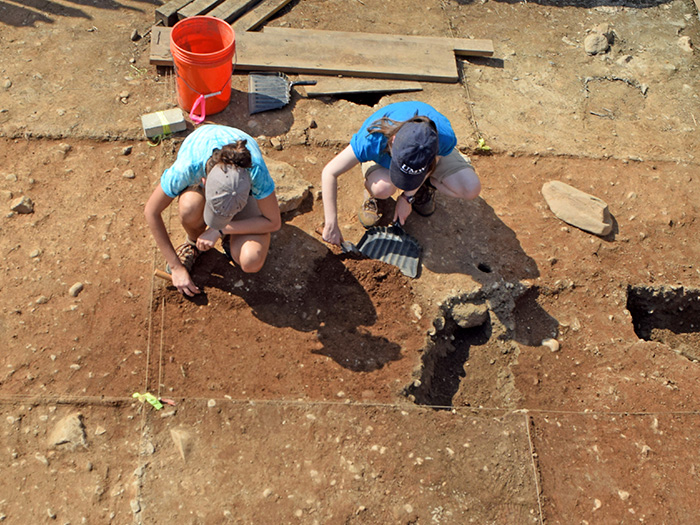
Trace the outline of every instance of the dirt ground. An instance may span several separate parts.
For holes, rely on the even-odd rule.
[[[495,57],[457,61],[463,78],[459,84],[423,84],[422,92],[380,97],[306,99],[298,93],[286,109],[248,116],[245,72],[234,72],[231,104],[210,121],[238,127],[257,137],[267,159],[290,164],[312,191],[297,210],[286,214],[263,271],[249,276],[227,263],[220,250],[205,254],[193,274],[205,293],[189,301],[152,274],[164,265],[143,218],[143,205],[186,134],[152,145],[143,136],[139,116],[177,103],[172,71],[148,64],[149,34],[158,2],[0,1],[0,197],[6,209],[0,218],[0,413],[0,520],[9,523],[465,523],[696,524],[700,463],[699,408],[700,312],[698,139],[698,10],[691,0],[631,2],[298,0],[279,13],[268,26],[493,39]],[[320,171],[375,107],[412,98],[427,101],[449,117],[483,184],[481,197],[467,204],[438,196],[438,211],[429,218],[410,216],[406,228],[424,248],[420,277],[408,279],[394,267],[345,255],[323,243]],[[605,200],[614,219],[613,233],[601,238],[556,219],[541,194],[543,183],[557,179]],[[362,198],[356,171],[340,178],[339,215],[345,238],[358,241],[363,232],[354,215]],[[585,36],[606,24],[613,43],[606,54],[592,56],[583,51]],[[33,200],[33,214],[11,213],[10,206],[23,195]],[[148,392],[170,402],[159,410],[131,395]],[[184,235],[173,209],[164,218],[175,240]],[[485,314],[479,322],[465,325],[463,313],[475,309]],[[540,343],[550,337],[560,342],[556,352]],[[480,137],[492,150],[477,148]]]

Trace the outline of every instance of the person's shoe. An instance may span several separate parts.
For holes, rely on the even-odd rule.
[[[359,221],[364,228],[370,228],[374,226],[379,222],[380,218],[378,207],[377,199],[368,196],[365,200],[358,214]]]
[[[176,253],[181,263],[190,273],[197,258],[201,252],[196,246],[188,241],[186,241],[175,249]],[[168,264],[166,267],[167,274],[172,272]]]
[[[413,210],[421,216],[429,216],[433,214],[436,208],[435,195],[436,188],[427,180],[419,189],[415,195],[415,199],[412,206]]]

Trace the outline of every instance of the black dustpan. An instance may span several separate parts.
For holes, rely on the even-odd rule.
[[[284,73],[250,73],[249,77],[248,102],[250,115],[257,113],[281,108],[288,104],[290,100],[291,88],[296,85],[314,85],[317,81],[290,81]]]
[[[359,253],[369,258],[376,259],[399,268],[404,275],[414,278],[418,275],[420,264],[421,248],[417,240],[405,232],[398,222],[388,227],[373,227],[367,230],[356,246],[349,243],[344,243],[343,249],[348,252]]]

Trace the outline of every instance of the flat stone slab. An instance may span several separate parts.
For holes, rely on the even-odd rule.
[[[613,223],[607,204],[600,199],[560,181],[551,181],[544,184],[542,188],[542,193],[551,210],[559,219],[585,231],[603,236],[607,235],[612,231]]]

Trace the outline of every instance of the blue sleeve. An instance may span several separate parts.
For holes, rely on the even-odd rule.
[[[246,139],[246,146],[251,154],[252,166],[250,170],[252,193],[255,199],[261,199],[271,195],[275,188],[274,182],[264,161],[261,151],[254,138],[238,129],[215,125],[206,125],[198,128],[184,140],[178,152],[177,159],[171,167],[165,170],[161,178],[161,187],[166,195],[174,199],[191,185],[198,184],[205,176],[205,165],[214,150],[241,139]]]
[[[255,159],[255,155],[253,153],[253,165],[250,169],[251,183],[251,191],[252,195],[255,199],[260,200],[265,198],[272,194],[275,188],[275,185],[261,154],[258,160]]]
[[[457,139],[448,119],[428,104],[416,101],[406,101],[391,104],[377,111],[364,121],[360,129],[351,139],[350,144],[356,156],[360,162],[373,161],[389,169],[391,158],[386,152],[386,139],[381,133],[368,133],[367,129],[376,121],[383,117],[399,122],[407,120],[417,115],[427,116],[435,123],[438,131],[439,141],[438,155],[446,156],[457,146]]]

